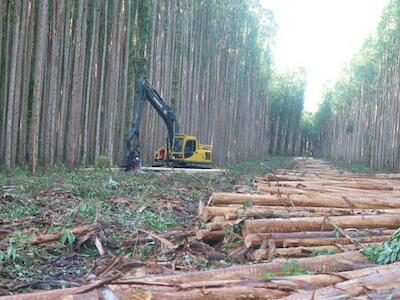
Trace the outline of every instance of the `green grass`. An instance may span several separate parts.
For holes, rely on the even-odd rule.
[[[369,174],[386,173],[390,173],[390,171],[385,169],[379,169],[370,167],[364,164],[358,163],[349,163],[342,160],[338,160],[326,159],[324,160],[328,161],[334,165],[338,170],[356,173],[363,174]]]
[[[121,247],[118,242],[131,239],[133,234],[139,229],[161,232],[171,230],[184,230],[200,223],[197,217],[198,200],[207,200],[213,191],[232,191],[235,184],[251,184],[254,176],[264,175],[278,168],[293,168],[294,164],[289,158],[272,156],[262,160],[256,160],[230,165],[228,175],[204,174],[130,173],[119,171],[111,171],[105,167],[108,159],[102,158],[91,171],[83,170],[70,171],[61,166],[46,170],[42,170],[36,175],[32,175],[26,170],[17,168],[7,172],[0,170],[0,228],[10,228],[13,234],[0,238],[0,277],[14,282],[53,281],[79,281],[92,269],[94,260],[100,259],[93,241],[89,240],[77,249],[73,248],[80,237],[74,236],[70,230],[75,226],[94,223],[96,219],[104,231],[103,246],[107,252],[106,259],[122,251],[137,260],[145,260],[156,254],[154,245],[148,243],[142,247]],[[25,241],[29,238],[46,232],[62,232],[62,237],[58,242],[35,246],[30,245]],[[116,182],[116,186],[109,185],[110,177]],[[40,222],[29,222],[29,220],[40,220]],[[28,221],[12,225],[13,222]]]

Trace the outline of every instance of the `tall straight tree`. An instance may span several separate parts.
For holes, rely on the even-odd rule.
[[[78,8],[76,28],[74,40],[75,40],[74,47],[74,66],[72,86],[71,100],[70,115],[68,123],[67,152],[67,166],[71,168],[77,165],[80,156],[81,134],[81,117],[83,97],[83,81],[84,71],[86,36],[86,21],[88,1],[78,1]]]
[[[38,21],[37,40],[36,38],[35,60],[34,83],[32,100],[31,135],[31,169],[34,174],[37,169],[39,153],[38,154],[39,144],[39,136],[40,126],[41,108],[43,93],[45,59],[47,58],[47,44],[46,40],[48,32],[48,0],[41,0],[39,6]]]

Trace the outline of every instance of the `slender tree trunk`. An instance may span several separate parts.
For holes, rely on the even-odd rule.
[[[71,104],[71,111],[68,124],[67,149],[67,166],[71,168],[75,167],[79,161],[80,155],[80,144],[81,135],[80,137],[81,125],[81,117],[83,97],[83,81],[84,73],[85,51],[86,42],[85,38],[86,34],[86,27],[87,5],[87,1],[78,1],[78,13],[76,25],[74,53],[74,68],[72,85]]]
[[[34,7],[35,1],[33,0],[28,3],[29,16],[26,20],[25,24],[21,25],[30,29],[26,31],[26,33],[24,44],[26,48],[24,54],[22,90],[21,109],[21,114],[19,122],[19,127],[18,152],[18,162],[23,166],[25,165],[27,157],[26,153],[27,145],[28,138],[27,137],[28,124],[27,120],[28,110],[28,103],[30,80],[31,76],[33,39],[34,35],[33,33],[34,27],[35,11]]]
[[[92,73],[94,57],[95,56],[94,49],[96,33],[97,29],[98,17],[98,11],[99,13],[98,4],[99,6],[98,0],[96,0],[94,4],[93,22],[92,29],[91,44],[90,51],[89,66],[87,84],[86,96],[85,105],[84,124],[83,145],[83,156],[82,160],[84,165],[87,165],[88,161],[88,147],[89,121],[89,117],[90,97],[91,89]]]
[[[57,107],[59,103],[60,94],[59,77],[58,75],[60,66],[60,54],[61,34],[64,23],[64,18],[63,18],[65,7],[65,1],[61,1],[57,2],[54,2],[52,34],[52,40],[50,72],[49,93],[49,103],[48,107],[50,120],[49,120],[45,138],[46,144],[44,158],[44,162],[45,166],[54,165],[55,147],[56,119]]]
[[[16,74],[18,55],[18,50],[20,39],[21,9],[21,2],[16,0],[14,9],[15,11],[15,21],[13,37],[13,43],[11,55],[11,61],[10,74],[9,87],[7,115],[7,121],[5,151],[5,164],[8,169],[15,166],[15,160],[11,159],[12,153],[12,144],[13,136],[18,133],[13,131],[13,123],[14,115],[19,109],[18,103],[20,99],[16,99],[16,93],[17,85]]]
[[[103,34],[104,34],[103,38],[102,65],[101,69],[100,90],[97,111],[96,131],[95,144],[95,162],[99,158],[101,142],[100,137],[100,130],[102,122],[102,117],[101,119],[102,114],[103,104],[104,84],[105,76],[105,67],[107,47],[108,23],[108,0],[105,0],[104,19],[104,26]]]
[[[40,126],[41,105],[43,90],[44,71],[47,48],[47,44],[46,40],[48,31],[48,0],[42,0],[40,3],[38,19],[38,30],[36,44],[35,57],[34,86],[32,102],[32,110],[31,133],[31,169],[34,174],[37,170],[38,160],[39,134]]]

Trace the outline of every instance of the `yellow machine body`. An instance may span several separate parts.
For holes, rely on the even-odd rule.
[[[200,144],[197,137],[193,135],[189,135],[184,133],[175,134],[172,145],[172,149],[168,149],[167,145],[165,145],[156,151],[155,154],[154,159],[156,163],[165,163],[171,165],[181,166],[190,165],[201,165],[205,167],[211,164],[212,160],[212,149],[211,145]]]

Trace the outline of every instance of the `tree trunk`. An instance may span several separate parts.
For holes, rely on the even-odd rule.
[[[43,93],[45,62],[47,55],[47,42],[46,42],[48,31],[48,0],[41,0],[40,3],[38,19],[38,28],[36,44],[35,57],[34,86],[32,100],[32,109],[31,132],[31,169],[34,174],[37,169],[39,153],[38,154],[39,144],[39,136],[41,113],[41,108]]]

